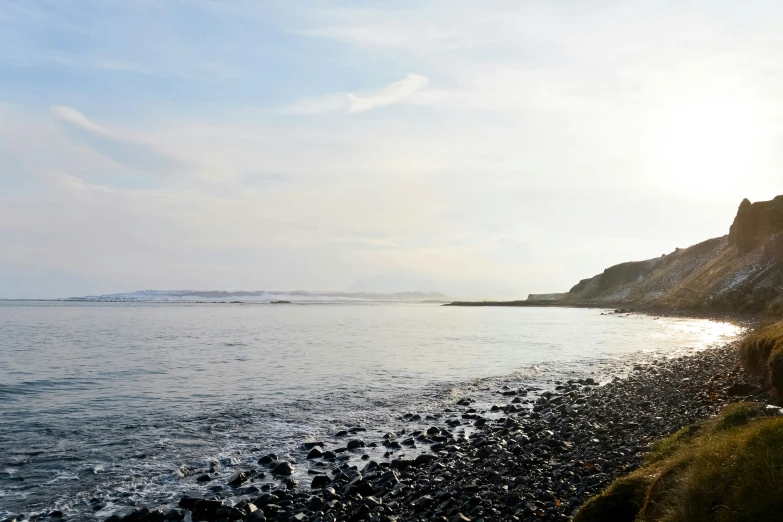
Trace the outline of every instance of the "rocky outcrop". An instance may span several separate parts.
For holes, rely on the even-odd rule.
[[[764,201],[752,203],[746,198],[741,202],[737,214],[729,232],[729,243],[736,245],[739,255],[745,255],[761,245],[772,235],[783,232],[783,194],[770,201]]]
[[[758,311],[783,301],[783,196],[778,196],[772,200],[752,203],[746,199],[742,201],[728,235],[711,239],[685,249],[677,249],[672,253],[650,260],[623,263],[607,268],[603,273],[581,281],[559,300],[560,304],[607,306],[638,306],[652,308],[699,308]]]
[[[776,234],[768,239],[764,246],[763,260],[767,262],[774,262],[783,263],[783,232]]]

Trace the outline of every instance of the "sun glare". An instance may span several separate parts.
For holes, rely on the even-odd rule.
[[[758,137],[758,126],[750,107],[741,103],[725,102],[697,102],[674,111],[665,119],[662,126],[661,147],[659,158],[668,182],[676,183],[678,187],[691,192],[695,190],[712,193],[734,187],[753,167]]]

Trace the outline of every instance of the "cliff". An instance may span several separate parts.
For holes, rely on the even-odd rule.
[[[619,306],[670,309],[703,309],[741,311],[761,311],[767,309],[776,313],[783,311],[783,195],[772,200],[752,203],[746,199],[742,201],[728,235],[708,240],[654,259],[622,263],[608,268],[602,273],[581,281],[564,294],[549,294],[559,296],[555,303],[566,305]],[[539,303],[539,296],[531,295],[526,303]],[[545,304],[554,304],[550,296]]]

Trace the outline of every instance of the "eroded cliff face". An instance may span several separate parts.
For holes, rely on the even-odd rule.
[[[746,198],[741,202],[737,214],[729,232],[729,241],[737,246],[740,255],[744,255],[769,240],[772,235],[783,232],[783,194],[770,201],[764,201],[752,203]]]
[[[727,310],[762,310],[772,307],[780,307],[783,311],[783,195],[772,200],[752,203],[746,199],[742,202],[727,236],[711,239],[685,249],[678,249],[670,254],[649,260],[624,263],[607,268],[603,273],[579,282],[562,299],[563,304],[575,304],[639,306],[655,308],[705,308]]]

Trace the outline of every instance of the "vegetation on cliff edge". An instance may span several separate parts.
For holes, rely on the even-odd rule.
[[[761,328],[744,339],[740,347],[740,356],[743,364],[747,370],[765,379],[769,384],[774,395],[778,401],[783,400],[783,320]]]
[[[588,501],[574,517],[574,522],[698,522],[761,521],[778,520],[783,510],[783,416],[766,416],[767,410],[762,403],[738,403],[725,407],[718,416],[700,425],[685,428],[658,442],[652,449],[644,466],[613,483],[601,494]]]

